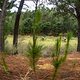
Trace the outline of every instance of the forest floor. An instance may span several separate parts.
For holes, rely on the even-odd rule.
[[[29,71],[29,63],[27,58],[23,56],[19,55],[9,55],[8,57],[7,55],[6,61],[8,65],[10,73],[8,74],[6,74],[3,70],[1,65],[0,67],[0,80],[34,80],[35,76],[34,76],[32,71]],[[61,64],[61,67],[58,72],[56,80],[80,80],[80,53],[75,52],[70,54],[69,54],[66,61],[62,66]],[[51,64],[52,59],[50,58],[40,58],[40,60],[38,62],[37,66],[38,68],[36,72],[37,76],[37,80],[51,80],[53,73],[54,69],[52,65]]]

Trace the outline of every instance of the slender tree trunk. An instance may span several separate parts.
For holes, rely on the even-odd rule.
[[[21,0],[18,10],[18,11],[16,15],[15,23],[14,28],[13,41],[13,45],[16,49],[16,52],[15,50],[14,54],[18,54],[17,46],[18,44],[18,36],[19,28],[19,24],[21,13],[22,8],[24,3],[24,0]]]
[[[78,40],[77,51],[80,52],[80,5],[78,3],[74,6],[76,6],[75,11],[76,9],[77,18],[76,16],[78,23]]]
[[[4,50],[4,25],[6,13],[7,4],[8,0],[4,0],[4,1],[2,9],[0,16],[0,52],[3,52]]]
[[[77,18],[78,22],[78,40],[77,51],[80,52],[80,17]]]

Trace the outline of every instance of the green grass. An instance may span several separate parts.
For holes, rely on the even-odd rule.
[[[44,36],[46,37],[40,36],[38,38],[38,43],[41,44],[42,44],[47,47],[45,48],[44,52],[48,52],[49,53],[52,48],[53,45],[54,47],[55,42],[57,38],[58,37],[48,36]],[[32,42],[32,37],[30,36],[24,35],[26,36],[20,36],[19,34],[19,40],[18,47],[19,53],[25,53],[27,50],[27,46],[29,42]],[[70,53],[72,51],[76,51],[77,45],[77,38],[75,38],[73,37],[70,42],[70,51],[69,49]],[[6,40],[8,43],[6,44],[7,46],[7,51],[8,49],[11,54],[13,50],[11,49],[13,49],[12,44],[13,38],[10,34]],[[62,40],[62,53],[64,50],[64,46],[66,42]]]

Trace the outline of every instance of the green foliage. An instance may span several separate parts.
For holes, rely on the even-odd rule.
[[[69,48],[69,43],[72,36],[72,32],[68,32],[67,35],[67,41],[66,45],[65,54],[63,57],[63,61],[65,61],[66,60]]]
[[[26,34],[31,34],[32,30],[32,19],[31,18],[27,18],[25,22],[23,27],[22,28],[21,33]]]
[[[61,43],[61,36],[57,39],[56,43],[55,47],[56,45],[55,53],[52,54],[53,60],[53,65],[55,69],[53,76],[53,80],[55,80],[57,73],[58,70],[60,66],[63,62],[65,62],[66,59],[68,54],[69,47],[69,43],[72,36],[72,33],[70,32],[68,33],[67,34],[67,40],[66,45],[65,54],[64,55],[60,55]]]
[[[10,10],[13,6],[14,8],[14,2],[17,0],[8,0],[7,9],[8,10]],[[0,0],[0,8],[1,10],[4,2],[4,0]]]
[[[64,15],[66,14],[60,14],[55,10],[57,9],[51,9],[51,10],[47,8],[43,7],[35,13],[35,11],[31,11],[27,10],[27,11],[22,13],[21,17],[20,24],[19,34],[32,34],[33,27],[36,27],[34,28],[38,27],[36,32],[39,33],[47,35],[50,35],[57,36],[61,33],[63,33],[63,34],[68,32],[69,31],[73,32],[74,36],[78,35],[77,34],[77,28],[78,30],[77,22],[76,18],[73,18],[75,17],[69,14]],[[7,32],[8,34],[12,34],[13,32],[13,26],[15,19],[15,13],[8,12],[6,19],[5,28],[5,33]],[[34,14],[36,14],[36,15],[34,18]]]
[[[40,25],[40,30],[39,28],[40,32],[42,32],[42,34],[48,35],[51,31],[51,23],[49,22],[42,22],[38,25]]]
[[[40,10],[37,10],[35,13],[35,15],[33,25],[36,25],[40,23],[41,18],[41,14]]]
[[[6,55],[7,57],[6,53],[1,53],[0,57],[1,61],[0,59],[0,64],[3,68],[3,70],[6,71],[4,72],[8,74],[9,72],[8,66],[5,59],[6,59]]]
[[[9,45],[9,43],[6,39],[5,41],[4,45],[5,43],[4,48],[4,52],[7,54],[10,52],[8,47]]]
[[[8,66],[5,60],[5,57],[2,56],[2,65],[5,72],[6,73],[8,74],[9,72]]]
[[[33,69],[34,73],[36,72],[36,64],[39,59],[39,58],[41,54],[41,50],[42,52],[43,46],[42,45],[38,45],[37,42],[37,31],[39,27],[38,26],[41,19],[41,15],[40,11],[36,10],[34,18],[33,27],[32,25],[33,33],[33,43],[32,44],[30,43],[28,47],[28,57],[30,61],[32,69]]]
[[[5,41],[7,37],[9,34],[12,34],[13,28],[13,27],[15,20],[14,21],[15,17],[15,14],[8,12],[7,13],[7,14],[4,26],[4,37]]]
[[[27,50],[28,54],[29,55],[27,55],[30,61],[30,64],[33,70],[35,71],[35,69],[37,62],[41,56],[41,51],[43,50],[43,46],[41,45],[36,44],[34,48],[33,44],[30,43],[28,47],[28,52]]]
[[[36,10],[33,22],[32,26],[33,24],[32,28],[33,32],[33,35],[34,37],[39,31],[40,27],[39,29],[39,24],[41,20],[42,15],[41,17],[41,11],[40,10]],[[34,34],[35,34],[35,35],[34,35]]]

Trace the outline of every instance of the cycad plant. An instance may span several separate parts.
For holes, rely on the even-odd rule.
[[[55,71],[54,69],[54,72],[52,80],[55,80],[56,78],[57,73],[59,68],[60,68],[61,64],[64,63],[67,57],[69,48],[69,44],[72,34],[73,33],[69,32],[67,34],[67,40],[65,48],[66,46],[64,55],[60,55],[61,43],[61,36],[57,39],[56,43],[55,47],[56,45],[55,52],[54,51],[52,55],[53,59],[53,63],[52,63],[54,67]]]

